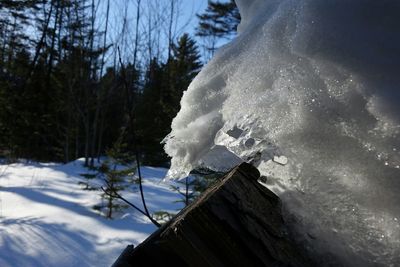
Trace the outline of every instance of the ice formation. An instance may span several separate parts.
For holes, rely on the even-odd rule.
[[[242,16],[238,37],[219,51],[188,88],[181,101],[181,110],[172,123],[172,132],[166,139],[165,150],[172,158],[171,177],[181,177],[200,164],[223,171],[242,161],[253,162],[267,178],[267,186],[280,196],[285,206],[286,220],[296,225],[299,239],[315,255],[323,255],[321,265],[368,266],[400,266],[400,51],[400,1],[393,0],[236,0]]]

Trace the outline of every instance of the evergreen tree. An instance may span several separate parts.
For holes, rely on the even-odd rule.
[[[135,151],[139,143],[145,163],[156,165],[165,164],[168,160],[160,143],[170,131],[170,124],[179,109],[179,104],[182,94],[201,67],[200,58],[196,44],[188,35],[184,35],[175,44],[172,39],[172,31],[168,43],[169,58],[166,62],[155,58],[146,66],[140,63],[151,61],[141,58],[140,39],[137,34],[133,51],[125,50],[121,58],[117,39],[114,44],[114,53],[107,53],[112,34],[107,36],[107,16],[103,33],[95,28],[104,26],[103,20],[96,18],[96,9],[99,2],[92,0],[53,0],[49,1],[37,0],[0,1],[0,156],[21,157],[44,161],[62,161],[67,162],[75,158],[85,157],[87,166],[94,165],[94,158],[99,157],[118,140],[119,132],[124,132],[124,141],[131,151]],[[133,63],[125,59],[130,52],[134,52]],[[108,56],[114,57],[114,65],[109,65],[112,60],[107,60]],[[121,35],[126,39],[126,24]],[[172,11],[171,24],[175,17]],[[97,11],[97,17],[103,16]]]
[[[218,39],[223,38],[230,38],[236,33],[238,24],[239,24],[241,19],[239,11],[234,1],[235,0],[231,0],[228,2],[208,1],[208,5],[205,13],[196,15],[199,19],[199,25],[196,29],[196,35],[203,38],[205,45],[206,50],[212,55],[213,55],[217,48]]]
[[[166,116],[163,106],[163,95],[167,88],[166,78],[167,76],[166,66],[164,64],[160,64],[155,57],[151,62],[146,73],[146,78],[139,106],[137,110],[137,133],[140,144],[141,153],[143,158],[143,163],[149,165],[162,166],[167,160],[167,159],[162,147],[161,142],[164,137],[168,132],[170,127],[168,118]]]
[[[91,186],[90,182],[98,176],[98,174],[94,173],[81,173],[80,176],[82,176],[85,180],[78,183],[79,184],[84,186],[83,189],[84,190],[97,190],[98,188]]]
[[[30,23],[30,18],[32,14],[38,10],[38,1],[33,0],[31,1],[1,1],[0,6],[0,136],[0,151],[7,156],[15,156],[15,149],[17,148],[16,139],[22,139],[13,135],[17,133],[22,134],[19,132],[27,122],[22,119],[18,113],[19,104],[25,95],[22,89],[28,72],[30,68],[30,58],[31,58],[29,46],[32,40],[25,30]],[[25,112],[22,108],[21,112]]]
[[[199,194],[199,192],[195,191],[194,188],[197,184],[197,180],[195,178],[191,177],[187,177],[183,180],[178,182],[178,185],[173,185],[172,184],[171,189],[178,193],[181,197],[182,198],[176,202],[182,202],[186,206],[188,206]]]
[[[120,210],[126,207],[126,205],[122,204],[121,200],[118,196],[119,193],[129,185],[128,178],[133,176],[135,174],[136,168],[130,165],[132,161],[132,157],[130,153],[126,151],[125,146],[127,146],[122,143],[122,139],[118,139],[112,148],[108,150],[107,155],[107,160],[100,166],[99,171],[103,178],[105,183],[104,192],[101,197],[105,200],[104,206],[99,208],[106,208],[107,212],[106,218],[112,219],[113,215],[116,211]]]
[[[173,59],[170,61],[168,66],[170,79],[169,82],[169,95],[166,96],[168,99],[166,107],[166,111],[168,115],[169,120],[172,120],[176,115],[180,108],[180,100],[184,92],[188,87],[191,82],[201,69],[202,65],[200,59],[201,57],[196,42],[187,34],[183,34],[179,39],[177,43],[173,45]]]
[[[3,149],[18,157],[26,157],[39,160],[67,160],[72,157],[73,151],[75,157],[89,154],[89,143],[92,131],[93,107],[97,99],[94,97],[96,86],[99,82],[94,73],[96,69],[95,59],[104,51],[90,47],[90,42],[94,34],[89,21],[93,15],[88,11],[87,0],[67,1],[62,0],[44,1],[31,1],[2,1],[0,8],[0,13],[5,14],[5,19],[0,19],[1,40],[0,59],[0,95],[3,99],[0,102],[7,103],[0,114],[1,130],[4,136],[0,142]],[[23,25],[35,25],[33,29],[37,34],[29,34],[29,36],[39,36],[35,40],[27,41],[22,38],[27,32]]]
[[[166,64],[161,64],[155,59],[153,59],[147,72],[141,103],[138,113],[138,128],[140,140],[142,144],[143,160],[145,164],[162,166],[168,161],[161,142],[170,131],[170,127],[172,120],[176,115],[180,107],[180,100],[184,92],[188,87],[190,83],[200,70],[202,65],[200,61],[200,55],[196,44],[194,40],[190,38],[188,34],[184,34],[172,48],[172,56]]]
[[[4,72],[8,73],[12,72],[12,68],[15,67],[14,59],[18,52],[27,47],[32,40],[24,29],[31,24],[30,18],[32,14],[38,11],[39,0],[23,1],[15,1],[5,0],[0,2],[0,73]]]

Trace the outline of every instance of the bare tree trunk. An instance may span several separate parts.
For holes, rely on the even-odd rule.
[[[91,139],[90,136],[90,126],[89,113],[90,111],[88,106],[87,111],[87,124],[86,128],[87,134],[85,143],[85,165],[88,166],[93,167],[94,149],[94,144],[96,140],[96,113],[93,117],[92,128],[93,126],[93,134]],[[91,28],[89,37],[90,39],[90,52],[89,59],[90,63],[89,66],[91,74],[89,75],[94,81],[96,74],[95,76],[94,59],[93,53],[94,49],[94,36],[95,14],[95,0],[91,0]],[[97,96],[96,100],[96,104],[99,105],[99,88],[97,88],[95,93]],[[87,101],[89,101],[89,95],[87,95]],[[90,157],[90,165],[88,163]],[[86,90],[90,90],[88,87]]]
[[[103,42],[103,52],[102,57],[100,70],[100,74],[99,78],[102,79],[103,77],[103,71],[105,63],[105,52],[107,39],[108,27],[109,18],[110,6],[110,0],[107,0],[106,16],[105,27]],[[103,116],[99,115],[96,116],[101,116],[99,134],[97,146],[97,151],[96,155],[99,162],[99,160],[102,147],[102,141],[104,130],[104,115],[105,111],[103,111]],[[99,113],[100,108],[98,104],[98,108],[96,108],[96,114]],[[96,130],[97,132],[97,128],[96,126]]]
[[[26,86],[27,82],[30,80],[35,68],[40,55],[40,53],[43,47],[45,42],[45,38],[47,35],[49,25],[53,11],[54,3],[54,1],[51,1],[50,4],[50,9],[44,25],[41,37],[36,47],[36,50],[33,59],[31,63],[30,69],[26,79],[25,80],[24,86]],[[46,4],[44,1],[44,5]]]
[[[149,65],[153,58],[152,51],[152,19],[152,15],[149,11],[150,14],[148,16],[148,59]]]
[[[140,14],[141,0],[137,0],[136,18],[135,36],[135,41],[134,54],[133,65],[136,70],[137,58],[138,47],[139,35],[139,30]]]
[[[61,6],[59,21],[59,26],[57,39],[58,41],[58,52],[59,60],[63,59],[62,58],[62,53],[63,51],[62,46],[61,33],[64,21],[63,19],[64,11],[65,6],[62,3]]]
[[[75,159],[78,159],[80,156],[80,149],[79,134],[79,127],[77,127],[75,135]]]
[[[85,164],[84,162],[85,167],[88,167],[89,165],[89,160],[90,156],[89,154],[90,134],[90,124],[89,115],[88,113],[86,118],[85,125],[85,153],[84,151],[85,157]]]
[[[112,192],[109,196],[108,194],[108,202],[107,206],[108,210],[107,218],[110,219],[112,218],[113,208],[113,197]],[[110,187],[111,192],[115,191],[113,189],[113,184],[111,184],[111,189]]]
[[[102,104],[104,100],[105,90],[106,92],[107,88],[103,87],[101,83],[101,81],[103,74],[105,51],[103,51],[102,59],[101,61],[99,81],[100,84],[97,92],[96,93],[96,107],[95,114],[93,120],[93,134],[91,142],[91,153],[90,166],[94,168],[94,158],[96,155],[95,151],[96,149],[96,141],[99,139],[98,134],[99,119],[100,113],[102,109]],[[105,33],[104,31],[103,46],[103,50],[107,49],[106,48],[106,45],[108,25],[110,6],[110,0],[108,0],[107,3]]]
[[[68,105],[67,116],[67,123],[65,133],[65,141],[64,150],[65,157],[64,159],[65,163],[69,162],[70,148],[70,139],[69,141],[70,136],[71,118],[71,109]]]
[[[92,51],[93,53],[94,47],[94,41],[95,33],[94,35],[95,29],[95,22],[96,18],[95,9],[95,0],[92,0],[91,5],[91,19],[90,17],[91,25],[89,38],[90,45],[90,49],[91,55],[89,56],[90,60],[90,68],[92,68],[92,72],[93,78],[95,77],[94,72],[95,74],[95,70],[93,66],[94,62],[93,61],[94,57]]]
[[[168,61],[169,61],[172,55],[172,43],[173,45],[172,29],[174,21],[175,5],[175,0],[171,0],[170,13],[170,17],[168,29]]]
[[[108,27],[109,20],[110,4],[110,0],[107,0],[106,14],[105,29],[103,39],[103,50],[107,49],[106,48],[107,39]],[[103,75],[103,71],[105,62],[105,51],[103,51],[101,62],[100,70],[100,74],[99,78],[101,79]]]
[[[99,135],[97,147],[97,162],[100,162],[100,158],[102,150],[103,143],[102,145],[103,140],[104,130],[105,116],[105,112],[103,112],[103,116],[101,116],[100,123]]]
[[[50,54],[49,58],[47,75],[46,80],[46,88],[49,89],[51,76],[52,71],[53,67],[53,63],[54,55],[55,51],[54,50],[56,38],[56,31],[57,25],[61,19],[61,16],[59,16],[60,10],[60,0],[56,0],[56,8],[54,21],[53,30],[51,38],[50,50],[49,51]]]

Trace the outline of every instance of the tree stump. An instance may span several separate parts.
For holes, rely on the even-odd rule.
[[[201,195],[197,200],[185,208],[171,220],[134,249],[129,245],[112,267],[155,266],[284,266],[310,266],[309,262],[301,253],[302,249],[298,248],[288,235],[282,218],[280,200],[275,194],[257,182],[260,175],[257,169],[247,163],[243,163],[232,170],[225,176]]]

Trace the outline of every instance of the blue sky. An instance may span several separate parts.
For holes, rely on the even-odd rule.
[[[182,3],[182,8],[183,14],[181,22],[182,23],[189,21],[188,30],[191,35],[195,34],[194,33],[194,29],[197,25],[198,24],[198,20],[195,14],[204,12],[207,6],[207,0],[183,0]]]
[[[127,58],[132,57],[132,45],[134,42],[136,19],[136,0],[112,0],[110,10],[109,32],[108,43],[113,44],[120,47],[124,54],[127,54]],[[148,20],[149,16],[154,16],[152,23],[158,18],[159,23],[156,30],[152,34],[152,38],[159,39],[162,47],[161,55],[165,57],[168,35],[168,31],[170,8],[171,0],[141,0],[141,21],[140,26],[141,38],[140,42],[144,48],[138,53],[146,53],[145,48],[148,41]],[[208,0],[175,0],[179,8],[175,14],[177,20],[174,21],[173,32],[173,38],[175,41],[184,33],[189,33],[193,38],[197,39],[195,36],[195,29],[198,24],[198,20],[195,14],[203,13],[207,6]],[[106,1],[100,1],[101,4],[99,14],[100,17],[105,15],[106,7]],[[125,15],[127,17],[126,26],[126,37],[120,37],[123,31],[124,19]],[[99,28],[103,29],[105,25],[103,20],[99,22]],[[159,16],[163,17],[160,21]],[[158,42],[156,39],[152,41]]]

